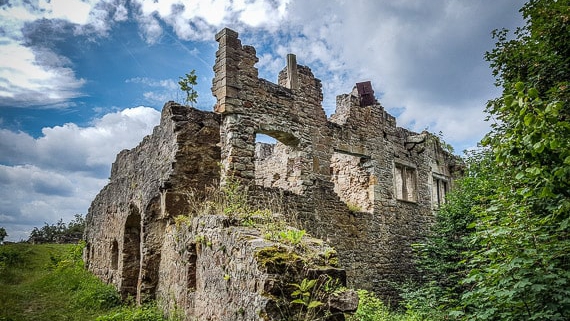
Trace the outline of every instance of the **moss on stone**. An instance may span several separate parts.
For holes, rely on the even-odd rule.
[[[269,273],[284,273],[288,269],[295,266],[300,263],[304,261],[303,258],[293,251],[291,251],[286,248],[276,245],[273,246],[265,247],[255,252],[255,257],[260,267],[265,269]]]

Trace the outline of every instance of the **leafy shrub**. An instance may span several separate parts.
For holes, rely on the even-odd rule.
[[[18,270],[25,266],[27,262],[26,257],[29,251],[24,252],[10,246],[0,246],[0,284],[16,284],[20,282],[21,278],[20,274]]]
[[[376,321],[389,320],[390,312],[389,308],[378,298],[374,294],[369,292],[365,290],[358,290],[359,299],[359,303],[358,308],[355,314],[346,319],[349,321]]]
[[[406,312],[393,311],[387,306],[377,297],[372,293],[365,290],[358,290],[359,300],[358,310],[353,315],[347,316],[346,320],[349,321],[429,321],[444,320],[445,318],[438,314],[427,315],[424,311],[419,311],[409,308]]]
[[[92,276],[84,279],[80,284],[74,296],[74,305],[86,309],[99,309],[97,310],[109,309],[120,305],[120,295],[112,285],[104,284],[99,280]]]
[[[25,259],[23,253],[18,251],[12,247],[0,247],[0,268],[1,266],[8,267],[12,267],[19,266],[25,263]]]
[[[98,317],[95,321],[165,321],[167,320],[162,313],[155,304],[147,304],[142,306],[126,306],[117,311]]]

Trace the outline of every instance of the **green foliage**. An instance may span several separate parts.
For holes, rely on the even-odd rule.
[[[198,95],[197,91],[193,87],[197,85],[197,75],[195,74],[195,70],[190,71],[192,72],[185,74],[185,77],[179,77],[179,85],[181,90],[186,93],[185,104],[189,106],[194,107],[194,105],[197,101]]]
[[[481,149],[467,154],[465,159],[466,169],[464,176],[455,182],[453,190],[446,195],[446,201],[436,213],[436,221],[424,243],[414,245],[417,266],[422,273],[422,283],[411,286],[405,286],[402,295],[408,307],[418,311],[436,309],[442,311],[455,307],[466,289],[460,282],[467,274],[469,270],[465,263],[464,252],[478,249],[479,245],[471,241],[472,234],[475,230],[473,223],[477,212],[481,209],[487,207],[498,186],[502,182],[497,175],[492,154],[487,150]]]
[[[23,249],[19,246],[11,245],[6,245],[1,247],[0,248],[0,285],[3,284],[7,285],[10,284],[16,284],[21,281],[21,270],[27,266],[28,262],[29,249]]]
[[[190,226],[191,222],[191,217],[189,216],[183,215],[179,215],[175,217],[174,216],[174,220],[176,228],[179,230],[183,227],[187,227]]]
[[[300,230],[292,228],[285,228],[285,229],[272,232],[268,232],[265,234],[265,238],[271,240],[280,242],[294,246],[300,245],[302,240],[306,233],[306,230]]]
[[[391,311],[388,307],[383,304],[383,302],[372,293],[365,290],[358,290],[359,302],[358,308],[355,314],[354,314],[347,319],[347,321],[377,321],[390,320]]]
[[[419,284],[413,282],[400,284],[401,296],[404,300],[402,306],[405,307],[407,315],[412,315],[419,317],[423,320],[442,320],[447,319],[448,311],[449,306],[453,303],[453,296],[449,294],[449,289],[444,288],[435,281],[432,281],[427,283]]]
[[[248,217],[253,210],[250,207],[248,203],[248,197],[247,190],[241,186],[239,180],[230,178],[222,188],[222,192],[224,197],[224,206],[223,210],[224,214],[233,217]]]
[[[422,296],[433,297],[438,303],[437,308],[448,311],[450,317],[471,320],[566,320],[570,318],[570,147],[570,112],[568,86],[570,79],[570,6],[569,0],[530,0],[521,10],[527,24],[515,32],[515,39],[509,41],[506,29],[492,33],[497,40],[495,49],[486,55],[497,78],[497,84],[503,87],[503,96],[489,102],[487,109],[489,119],[493,119],[492,130],[482,141],[485,153],[469,160],[471,166],[467,177],[458,184],[458,190],[451,194],[447,204],[439,211],[436,224],[427,242],[418,246],[420,267],[426,274],[424,286],[418,290],[406,292],[408,305],[419,311],[430,304],[419,300]]]
[[[303,278],[300,283],[290,283],[289,285],[293,290],[289,295],[291,299],[288,303],[290,309],[286,315],[285,319],[290,320],[335,320],[335,311],[329,311],[325,303],[332,296],[337,296],[347,289],[341,285],[339,280],[325,274],[321,274],[315,279],[311,279]],[[338,311],[336,314],[340,314]]]
[[[560,83],[570,79],[570,65],[567,60],[570,55],[570,22],[568,9],[569,5],[568,0],[529,0],[520,11],[526,21],[526,25],[515,30],[516,39],[508,39],[509,33],[506,29],[493,31],[493,36],[497,41],[494,49],[485,56],[493,69],[493,75],[497,77],[497,85],[501,86],[508,91],[513,84],[520,81],[527,83],[542,93],[546,93]]]
[[[85,226],[85,220],[81,214],[76,214],[73,220],[66,225],[61,218],[56,224],[49,224],[47,223],[41,228],[34,227],[27,242],[36,244],[55,243],[75,243],[82,238]]]
[[[507,31],[499,31],[494,34],[498,41],[495,49],[487,55],[499,84],[503,86],[503,96],[488,103],[487,112],[496,122],[482,143],[492,151],[498,184],[487,205],[475,211],[475,230],[471,240],[477,247],[465,254],[469,273],[463,283],[469,290],[463,293],[461,302],[466,319],[477,320],[566,320],[570,318],[570,156],[570,112],[568,86],[570,79],[570,21],[569,0],[530,0],[521,11],[528,24],[515,33],[517,39],[507,40]]]
[[[25,262],[25,253],[23,253],[11,246],[0,247],[0,267],[6,267],[4,268],[22,266]]]
[[[151,303],[140,306],[131,305],[122,307],[116,311],[110,313],[96,318],[95,321],[165,321],[169,319],[165,318],[161,310],[155,304]]]
[[[318,300],[319,293],[319,289],[315,287],[318,281],[317,279],[313,279],[309,280],[304,278],[300,284],[289,284],[295,288],[295,289],[291,294],[292,299],[291,304],[300,304],[305,308],[299,312],[299,320],[311,320],[317,313],[316,309],[324,304]]]
[[[2,244],[4,240],[4,238],[8,236],[8,235],[4,227],[0,227],[0,244]]]
[[[547,102],[541,99],[537,90],[527,89],[521,82],[515,85],[516,96],[504,95],[502,108],[492,110],[500,121],[483,142],[492,148],[499,177],[503,184],[497,187],[488,207],[481,209],[477,214],[476,232],[473,239],[481,248],[470,253],[469,262],[470,272],[464,282],[471,290],[463,294],[463,303],[469,319],[486,320],[567,320],[570,316],[570,236],[568,226],[570,215],[570,124],[560,119],[558,109],[563,106],[559,101]]]
[[[84,269],[81,259],[83,244],[73,245],[61,245],[49,244],[41,245],[19,244],[11,244],[0,247],[0,253],[19,253],[19,255],[8,255],[13,263],[0,270],[0,320],[93,320],[98,315],[119,304],[119,295],[112,286],[104,284],[98,279]]]
[[[377,297],[372,293],[365,290],[358,290],[359,302],[357,311],[352,315],[347,316],[346,320],[349,321],[426,321],[445,320],[442,316],[432,313],[429,317],[412,310],[408,310],[404,312],[393,311],[387,306]]]
[[[85,269],[81,259],[84,243],[73,245],[49,244],[34,245],[23,243],[5,245],[0,248],[0,261],[5,263],[0,271],[0,320],[39,320],[62,321],[116,320],[127,321],[155,321],[178,320],[164,318],[163,313],[152,303],[138,307],[132,304],[121,305],[119,294],[112,285],[105,284]]]

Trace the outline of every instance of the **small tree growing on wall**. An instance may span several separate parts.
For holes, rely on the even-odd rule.
[[[196,90],[194,90],[194,86],[197,85],[197,75],[195,74],[195,70],[190,71],[192,72],[185,74],[185,77],[179,77],[179,85],[181,90],[186,93],[185,102],[186,106],[194,107],[194,105],[197,101],[198,95]]]

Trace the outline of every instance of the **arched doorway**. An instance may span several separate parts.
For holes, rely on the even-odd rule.
[[[120,291],[123,298],[130,296],[136,297],[140,271],[141,243],[141,218],[139,209],[135,205],[131,204],[129,210],[129,214],[125,222],[122,255],[122,267]]]

